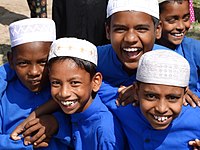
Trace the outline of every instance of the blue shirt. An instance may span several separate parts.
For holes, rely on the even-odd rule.
[[[0,149],[33,149],[32,145],[26,146],[23,143],[23,138],[22,140],[14,141],[10,139],[10,135],[15,128],[24,120],[28,117],[30,113],[40,105],[46,102],[50,97],[50,89],[48,88],[40,92],[36,93],[32,92],[29,90],[23,85],[21,83],[18,79],[13,79],[13,80],[9,82],[7,87],[2,94],[2,96],[0,102]],[[52,138],[48,148],[43,148],[45,149],[49,149],[53,150],[60,149],[66,149],[67,145],[65,144],[64,143],[64,138],[63,141],[56,138]],[[62,119],[60,120],[64,120],[65,116],[63,114],[59,113],[58,113]]]
[[[101,101],[98,95],[96,95],[96,97],[88,108],[84,111],[80,113],[76,113],[71,115],[72,125],[72,130],[74,146],[76,150],[125,150],[124,145],[125,147],[124,140],[124,135],[118,121]]]
[[[120,122],[127,137],[130,149],[133,150],[155,150],[153,149],[160,150],[186,150],[191,148],[188,144],[189,140],[199,139],[200,135],[200,107],[193,108],[189,106],[183,106],[182,110],[178,117],[172,121],[169,127],[164,130],[156,130],[152,128],[148,121],[141,112],[139,107],[135,107],[130,105],[123,107],[116,107],[115,100],[117,96],[116,87],[112,87],[108,84],[104,84],[102,89],[99,93],[102,100],[111,111],[116,115]]]
[[[186,58],[190,65],[190,80],[189,84],[190,90],[192,90],[200,99],[200,41],[196,40],[192,38],[184,37],[184,38],[181,44],[177,46],[175,51],[180,54],[184,57]]]

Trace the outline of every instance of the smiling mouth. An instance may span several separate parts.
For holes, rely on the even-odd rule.
[[[141,48],[123,48],[123,50],[125,53],[129,58],[129,59],[133,59],[137,58],[140,53],[142,50]]]
[[[165,116],[159,116],[153,115],[154,119],[158,121],[159,122],[164,122],[170,118],[171,117]]]
[[[67,106],[72,106],[73,105],[78,101],[74,100],[72,101],[61,101],[60,103],[63,105],[69,107]]]
[[[183,31],[182,33],[174,33],[170,34],[172,35],[179,38],[184,36],[184,35]]]

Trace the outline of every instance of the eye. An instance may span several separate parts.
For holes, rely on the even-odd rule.
[[[79,81],[71,81],[71,85],[74,87],[80,86],[81,84],[81,82]]]
[[[42,65],[46,65],[47,61],[48,60],[42,60],[44,61],[40,61],[41,66]]]
[[[178,96],[170,95],[168,96],[167,97],[168,101],[172,102],[176,102],[182,97]]]
[[[190,19],[190,15],[188,15],[184,17],[183,20],[185,22],[189,21]]]
[[[149,30],[149,28],[145,26],[140,26],[135,29],[141,33],[144,33]]]
[[[146,99],[151,101],[156,100],[156,95],[154,94],[145,94]]]
[[[170,24],[172,24],[176,22],[176,18],[172,17],[165,20]]]
[[[126,31],[126,28],[124,27],[119,26],[121,27],[114,27],[113,31],[118,33],[122,33]]]
[[[51,86],[56,87],[60,86],[61,83],[58,81],[54,80],[52,81],[51,82]]]
[[[24,61],[18,61],[17,64],[18,66],[23,67],[27,66],[28,62]]]

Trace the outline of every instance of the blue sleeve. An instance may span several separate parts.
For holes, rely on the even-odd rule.
[[[11,80],[16,77],[15,71],[11,69],[8,63],[3,64],[5,65],[0,66],[0,84],[1,82],[0,87],[0,97],[1,97],[7,86],[7,82]]]
[[[194,60],[196,64],[198,77],[197,88],[194,93],[200,98],[200,41],[194,40],[194,46],[193,51],[194,53],[193,57],[194,55]]]
[[[18,149],[22,150],[24,149],[29,150],[33,150],[33,146],[31,145],[26,146],[23,144],[23,140],[13,141],[15,140],[10,139],[10,134],[2,134],[1,132],[0,137],[0,149],[4,150],[8,149],[11,150],[9,149],[13,149],[20,150]]]
[[[56,119],[57,119],[59,126],[58,132],[55,136],[54,134],[54,138],[57,138],[58,139],[63,143],[70,147],[71,145],[72,147],[71,140],[71,134],[72,130],[71,132],[70,118],[63,112],[59,111],[53,114]]]
[[[3,117],[2,112],[2,105],[0,105],[0,149],[4,150],[5,148],[5,150],[8,149],[14,149],[19,150],[28,149],[32,150],[34,148],[31,145],[27,146],[24,145],[23,140],[24,139],[16,141],[15,141],[10,138],[10,134],[7,134],[3,133],[3,122],[2,115]]]
[[[196,40],[192,38],[185,37],[182,43],[182,47],[184,51],[184,56],[188,61],[190,64],[191,69],[190,80],[190,88],[200,99],[200,41]]]
[[[114,87],[109,84],[105,82],[102,82],[102,84],[100,90],[99,89],[98,93],[102,101],[109,109],[114,110],[112,109],[117,109],[117,106],[115,102],[118,96],[118,87]]]

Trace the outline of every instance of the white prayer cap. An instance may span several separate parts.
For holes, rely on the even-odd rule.
[[[25,43],[38,41],[51,42],[56,39],[56,33],[55,24],[53,20],[46,18],[30,18],[28,19],[24,19],[10,24],[9,29],[10,35],[11,47],[14,47]]]
[[[159,19],[159,9],[158,0],[110,0],[108,1],[107,10],[107,18],[113,14],[117,12],[124,11],[138,11],[146,13],[150,15]]]
[[[139,61],[136,77],[137,80],[142,82],[145,83],[159,84],[175,86],[184,87],[188,86],[190,74],[190,67],[188,61],[183,57],[177,53],[173,51],[169,50],[153,50],[142,55],[142,56]]]
[[[52,43],[51,47],[48,60],[49,60],[55,57],[64,56],[76,57],[81,59],[89,61],[97,65],[97,49],[95,45],[85,40],[74,38],[61,38],[56,40]]]
[[[159,4],[163,2],[164,2],[169,0],[158,0],[158,2]]]

